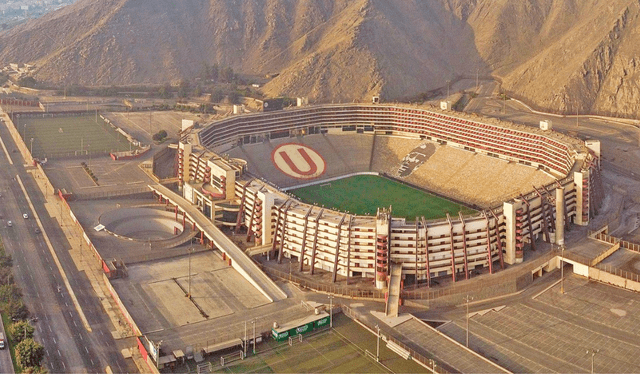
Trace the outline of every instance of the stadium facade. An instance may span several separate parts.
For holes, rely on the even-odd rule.
[[[600,143],[596,140],[583,141],[550,130],[546,131],[473,115],[406,106],[342,104],[317,106],[235,116],[185,131],[179,145],[176,165],[184,197],[196,205],[217,225],[224,225],[237,232],[242,228],[246,229],[248,240],[269,251],[269,255],[279,261],[284,257],[298,259],[300,271],[309,270],[312,274],[320,269],[332,273],[334,282],[338,276],[372,278],[378,288],[383,288],[392,263],[402,264],[403,274],[420,282],[441,276],[452,276],[453,281],[467,278],[476,267],[488,267],[490,273],[505,265],[522,262],[525,248],[535,247],[536,239],[542,235],[545,241],[562,244],[564,227],[569,224],[586,225],[596,212],[604,196],[600,174]],[[266,142],[275,139],[346,132],[354,136],[398,136],[419,139],[461,149],[544,171],[556,181],[531,190],[471,216],[451,216],[438,220],[425,220],[422,216],[414,221],[393,217],[392,210],[381,207],[375,216],[360,216],[303,203],[268,181],[253,177],[248,171],[252,167],[246,160],[225,156],[225,151],[243,145]],[[308,149],[295,147],[272,153],[273,162],[279,161],[290,175],[302,184],[322,183],[324,177],[317,167],[322,161]]]

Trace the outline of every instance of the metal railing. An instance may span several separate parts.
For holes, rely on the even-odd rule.
[[[385,298],[385,290],[362,289],[353,287],[325,284],[326,283],[313,282],[289,273],[280,271],[264,265],[257,263],[262,270],[270,276],[291,282],[297,285],[301,288],[309,288],[321,292],[353,298],[360,298],[384,300]]]
[[[622,269],[605,264],[599,264],[594,267],[600,270],[613,275],[629,280],[636,282],[640,282],[640,274],[623,270]]]

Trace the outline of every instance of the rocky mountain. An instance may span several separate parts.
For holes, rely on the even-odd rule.
[[[80,0],[74,4],[0,34],[0,64],[19,62],[37,64],[36,79],[58,84],[109,85],[113,84],[160,83],[195,77],[205,63],[233,67],[235,71],[251,75],[280,74],[263,87],[267,95],[305,95],[316,101],[348,101],[367,98],[376,93],[389,101],[446,86],[446,82],[462,75],[493,74],[511,94],[541,108],[572,112],[577,110],[636,117],[640,107],[639,0],[225,0]]]

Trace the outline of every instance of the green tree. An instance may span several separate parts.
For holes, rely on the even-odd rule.
[[[25,339],[33,338],[34,327],[30,325],[27,321],[22,320],[13,323],[10,325],[9,330],[13,339],[19,342]]]
[[[4,267],[0,267],[0,286],[14,283],[14,279],[12,271],[10,267],[2,266]]]
[[[178,96],[181,98],[186,98],[188,95],[189,97],[190,90],[190,86],[189,82],[185,80],[181,80],[179,84],[178,91]]]
[[[35,342],[31,337],[22,341],[16,345],[15,350],[15,355],[19,365],[23,368],[33,367],[40,366],[41,361],[44,356],[44,347],[41,345]]]
[[[206,80],[211,79],[211,65],[210,67],[207,63],[203,63],[203,65],[199,74],[199,77],[204,80]]]
[[[11,318],[18,320],[18,319],[23,320],[29,317],[29,312],[27,308],[24,304],[22,300],[18,299],[14,299],[16,300],[12,300],[6,304],[6,310]]]
[[[193,95],[197,97],[198,97],[202,95],[202,89],[199,84],[194,88]]]
[[[225,96],[222,90],[220,89],[214,89],[212,93],[211,94],[209,101],[213,103],[217,103],[221,102],[224,98]]]
[[[225,82],[230,83],[234,81],[235,75],[233,70],[231,67],[227,67],[221,70],[220,77],[223,82]]]
[[[163,98],[170,98],[172,95],[172,89],[170,84],[166,83],[166,84],[159,88],[158,92],[160,97]]]
[[[158,133],[162,139],[166,138],[168,134],[167,133],[165,130],[160,130]]]
[[[215,63],[211,66],[210,71],[210,79],[214,81],[218,81],[220,69],[218,64],[216,63]]]
[[[21,294],[20,289],[14,284],[8,284],[0,286],[0,302],[8,303],[14,300],[18,300],[20,298]]]
[[[231,104],[239,104],[241,95],[236,91],[233,91],[228,94],[228,99]]]
[[[34,78],[30,76],[26,76],[19,79],[17,83],[18,83],[19,86],[24,87],[28,87],[32,88],[37,86],[37,82],[36,82],[35,78]]]

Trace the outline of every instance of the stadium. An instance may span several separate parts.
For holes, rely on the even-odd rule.
[[[403,279],[428,285],[433,278],[448,276],[454,281],[468,279],[476,268],[487,268],[492,273],[506,264],[521,263],[526,250],[533,248],[541,235],[546,242],[562,245],[565,227],[570,224],[587,225],[604,198],[600,172],[600,143],[594,140],[583,141],[548,129],[527,127],[495,119],[425,107],[390,105],[341,104],[314,106],[233,116],[198,128],[184,129],[176,156],[176,170],[184,198],[196,206],[214,223],[236,233],[246,231],[246,241],[278,262],[287,257],[298,262],[300,271],[314,272],[321,270],[331,273],[334,283],[338,277],[370,279],[378,289],[384,288],[392,267],[401,268]],[[326,207],[303,201],[289,191],[310,186],[330,186],[337,181],[359,175],[377,175],[445,198],[468,209],[446,212],[439,218],[395,216],[393,206],[379,206],[372,214],[352,213],[342,207]],[[364,188],[358,194],[364,196],[368,191]]]

